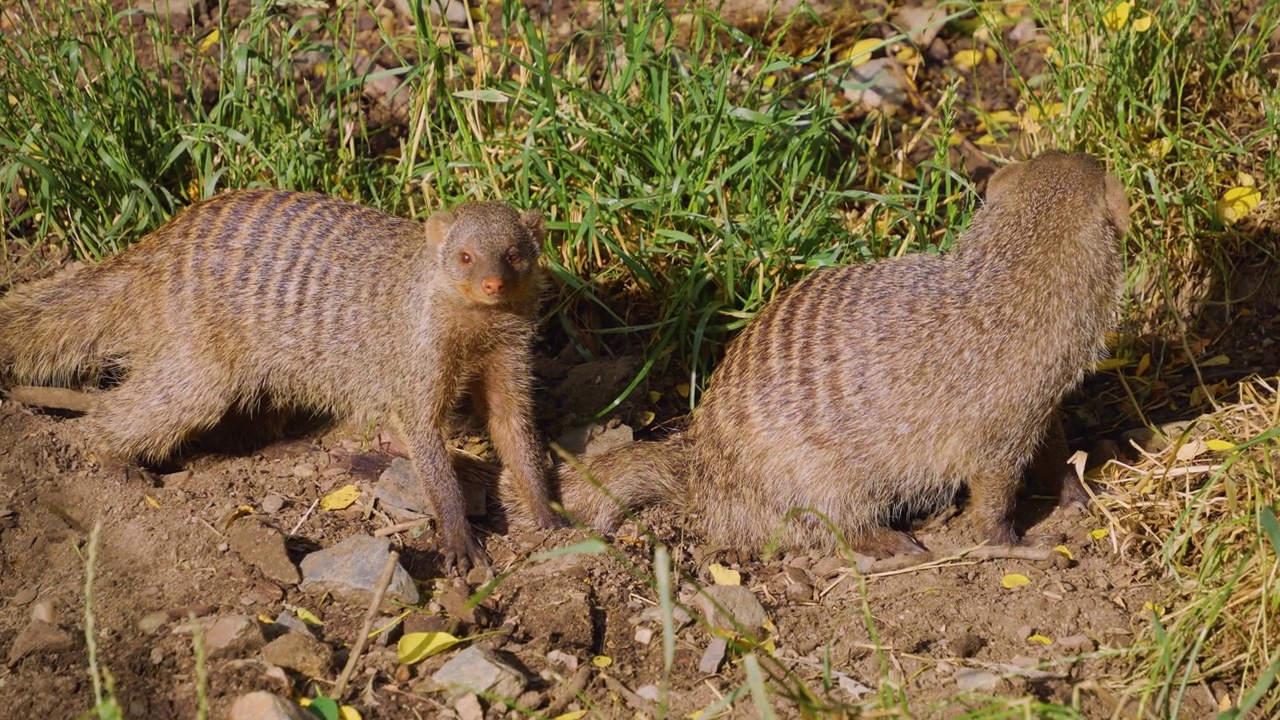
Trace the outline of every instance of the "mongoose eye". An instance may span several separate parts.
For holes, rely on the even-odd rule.
[[[459,261],[464,265],[468,265],[472,263],[473,259],[472,255],[468,252],[464,251],[459,255]]]
[[[515,265],[519,264],[523,260],[521,253],[516,247],[512,246],[507,251],[507,259],[510,264]]]

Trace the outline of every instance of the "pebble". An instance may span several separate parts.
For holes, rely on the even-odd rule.
[[[714,585],[704,588],[704,592],[697,595],[695,602],[703,616],[707,618],[713,627],[729,630],[740,630],[747,633],[755,634],[763,628],[768,619],[767,613],[753,592],[741,585]],[[717,603],[723,611],[717,608]]]
[[[315,636],[313,632],[309,626],[292,612],[288,611],[284,611],[278,615],[274,623],[290,632],[302,632],[306,634]]]
[[[878,110],[886,114],[892,114],[909,103],[906,87],[905,73],[897,61],[891,58],[872,59],[848,70],[843,79],[842,88],[846,99],[851,103],[858,103],[868,110]]]
[[[727,642],[723,637],[715,636],[704,651],[699,661],[698,668],[700,673],[707,675],[713,675],[717,673],[727,651]]]
[[[292,467],[292,473],[296,478],[305,480],[314,478],[318,475],[318,471],[314,466],[307,464],[300,464]]]
[[[284,507],[285,503],[284,498],[276,494],[270,494],[263,498],[260,504],[263,512],[269,514],[274,514],[278,512]]]
[[[561,664],[567,669],[571,671],[576,670],[579,664],[579,660],[576,656],[557,650],[551,650],[546,655],[547,659],[553,662]]]
[[[71,650],[75,645],[75,640],[69,633],[54,625],[34,619],[20,632],[11,645],[8,657],[8,665],[13,666],[29,655],[53,654]]]
[[[150,635],[159,633],[170,621],[170,617],[168,613],[164,611],[155,611],[145,615],[138,621],[137,626],[142,633]]]
[[[804,569],[794,566],[785,566],[782,573],[785,584],[785,594],[788,599],[797,602],[811,602],[813,598],[813,584],[808,574]]]
[[[299,672],[308,677],[323,677],[328,675],[333,659],[333,650],[308,634],[289,632],[264,646],[261,653],[264,660],[274,665]]]
[[[153,646],[150,652],[149,659],[152,665],[160,665],[164,660],[164,650],[159,646]]]
[[[33,601],[38,596],[38,589],[34,587],[26,587],[21,590],[10,599],[10,603],[15,606],[23,606]]]
[[[1023,18],[1010,29],[1007,34],[1007,38],[1010,44],[1015,47],[1021,46],[1036,40],[1039,29],[1033,18]]]
[[[989,671],[971,668],[961,668],[954,673],[953,677],[958,689],[963,692],[989,692],[995,689],[1000,681],[999,676]]]
[[[454,704],[454,709],[460,720],[483,720],[484,716],[484,710],[477,695],[470,693],[459,698]]]
[[[503,698],[519,697],[527,685],[527,678],[517,669],[497,658],[493,653],[478,646],[473,645],[460,652],[449,660],[431,676],[434,685],[443,689],[447,701],[452,703],[468,693],[481,694]]]
[[[32,605],[30,612],[30,617],[32,620],[44,622],[55,626],[58,622],[57,614],[52,601],[48,600],[42,600]]]
[[[228,720],[315,720],[316,716],[294,703],[266,691],[257,691],[242,696],[237,699],[227,716]]]
[[[241,614],[219,616],[205,632],[204,643],[209,658],[245,656],[256,651],[264,645],[265,639],[258,621],[253,617]]]
[[[892,22],[908,35],[911,41],[919,47],[928,46],[937,36],[943,25],[950,11],[948,7],[927,7],[914,6],[902,8],[893,14]]]
[[[660,697],[660,690],[657,685],[649,684],[635,688],[635,694],[644,699],[653,702],[657,702]]]
[[[229,532],[230,547],[245,561],[258,568],[268,578],[284,585],[297,585],[300,579],[298,570],[288,556],[283,533],[254,516],[238,518],[232,525]]]
[[[404,458],[395,458],[380,476],[374,489],[374,495],[383,510],[399,522],[415,520],[433,515],[424,493],[421,480],[411,462]],[[459,480],[463,492],[467,517],[484,517],[487,513],[487,490],[477,484]]]
[[[647,645],[652,641],[653,631],[651,628],[641,627],[636,630],[634,637],[635,641],[643,645]]]
[[[1088,635],[1082,634],[1078,634],[1060,638],[1056,642],[1057,646],[1064,651],[1068,652],[1083,653],[1091,652],[1095,650],[1096,646],[1094,642]]]
[[[308,554],[301,562],[303,579],[299,587],[303,592],[314,595],[329,593],[345,601],[366,608],[372,598],[378,580],[390,550],[390,539],[358,535],[349,538],[329,548]],[[395,609],[397,601],[410,605],[419,603],[419,594],[411,578],[402,566],[397,565],[383,599],[383,610],[389,612]]]

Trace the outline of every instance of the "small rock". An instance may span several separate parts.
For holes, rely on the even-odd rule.
[[[264,513],[270,514],[274,514],[278,512],[284,507],[285,503],[284,498],[276,494],[270,494],[263,498],[260,504]]]
[[[768,619],[766,612],[754,594],[747,588],[740,585],[713,585],[703,589],[705,593],[699,593],[695,600],[703,616],[707,618],[713,627],[729,630],[741,630],[747,633],[755,634],[763,628]]]
[[[1010,660],[1010,664],[1022,669],[1032,668],[1036,667],[1039,663],[1038,659],[1027,656],[1015,656]]]
[[[1039,30],[1034,18],[1023,18],[1010,29],[1007,34],[1007,38],[1011,46],[1018,47],[1027,44],[1036,40]]]
[[[305,709],[287,700],[265,691],[257,691],[239,697],[232,707],[228,715],[228,720],[315,720],[315,716]]]
[[[454,708],[460,720],[483,720],[484,716],[484,710],[477,695],[469,693],[459,698],[454,704]]]
[[[493,653],[478,646],[472,645],[454,656],[432,675],[434,685],[444,689],[447,702],[452,702],[469,693],[482,694],[498,698],[515,698],[524,691],[527,680],[521,672],[497,658]]]
[[[557,650],[551,650],[546,655],[548,660],[563,665],[567,670],[572,671],[576,670],[579,664],[579,660],[576,656]]]
[[[660,698],[660,690],[657,685],[649,684],[636,688],[635,693],[638,696],[646,700],[653,702],[657,702]]]
[[[39,621],[53,625],[57,625],[58,621],[57,614],[55,610],[53,602],[49,600],[43,600],[32,605],[30,612],[30,617],[32,620]]]
[[[635,641],[643,645],[647,645],[651,642],[653,634],[653,629],[646,627],[641,627],[636,630],[634,637]]]
[[[299,587],[305,593],[317,595],[327,593],[361,607],[367,607],[375,591],[374,587],[378,580],[390,550],[390,539],[365,536],[353,536],[329,548],[309,554],[300,562],[304,579]],[[417,605],[419,595],[410,575],[398,564],[383,599],[383,610],[392,611],[397,600],[409,605]]]
[[[182,484],[189,480],[193,474],[191,470],[183,470],[170,473],[164,474],[159,477],[164,485],[172,484]]]
[[[713,675],[717,673],[727,651],[727,642],[723,637],[715,636],[707,647],[700,659],[698,667],[700,673],[707,675]]]
[[[298,570],[288,556],[283,535],[280,531],[266,524],[255,516],[238,518],[232,525],[229,532],[230,547],[245,561],[257,567],[267,578],[286,585],[297,585],[300,579]]]
[[[1078,634],[1061,638],[1056,641],[1057,646],[1064,651],[1078,653],[1085,653],[1094,651],[1096,647],[1095,643],[1088,635],[1082,634]]]
[[[544,698],[543,693],[536,690],[528,690],[519,696],[516,701],[517,708],[524,710],[536,710],[542,706]]]
[[[808,574],[801,567],[788,566],[783,568],[783,576],[785,584],[785,594],[788,599],[797,602],[811,602],[813,598],[813,584]]]
[[[152,648],[150,652],[149,658],[152,665],[160,665],[164,660],[164,653],[163,648],[157,645]]]
[[[10,599],[10,603],[15,606],[23,606],[33,601],[38,596],[38,589],[34,587],[26,587],[21,590]]]
[[[320,642],[313,637],[304,633],[289,632],[266,645],[261,652],[263,659],[274,665],[299,672],[308,677],[321,677],[328,674],[333,658],[333,653],[330,647]]]
[[[294,477],[304,480],[314,478],[318,475],[318,473],[315,467],[308,464],[300,464],[292,467],[292,473]]]
[[[855,700],[859,700],[866,695],[873,692],[872,688],[843,673],[835,673],[836,678],[839,686]]]
[[[662,624],[662,611],[660,607],[656,606],[650,606],[643,611],[632,620],[633,624],[636,624],[648,622],[658,624]],[[672,621],[674,630],[677,632],[692,622],[693,618],[685,609],[679,606],[675,606],[672,610]]]
[[[75,640],[69,633],[54,625],[34,619],[18,635],[14,640],[8,656],[8,665],[14,666],[27,656],[35,654],[53,654],[71,650],[75,645]]]
[[[380,476],[374,490],[375,498],[389,515],[398,521],[408,521],[433,516],[421,480],[411,462],[404,458],[395,458]],[[487,492],[483,486],[460,479],[459,483],[463,491],[467,517],[484,517],[487,513]]]
[[[989,692],[995,689],[1000,681],[1000,677],[989,671],[971,668],[961,668],[955,672],[953,677],[958,689],[963,692]]]
[[[955,657],[962,658],[968,658],[977,654],[984,644],[983,640],[976,635],[965,632],[953,636],[947,640],[947,648]]]
[[[292,611],[283,611],[275,618],[275,624],[289,632],[300,632],[314,636],[313,632],[309,626],[299,618]]]
[[[171,618],[167,612],[163,611],[156,611],[147,614],[140,619],[137,624],[140,631],[145,634],[157,634],[169,623]]]
[[[926,47],[935,39],[944,24],[949,13],[949,8],[943,7],[930,7],[912,6],[902,8],[893,14],[892,22],[908,35],[909,39],[919,47]]]
[[[815,576],[822,578],[826,578],[848,567],[848,563],[843,558],[837,557],[825,557],[816,561],[813,566],[812,571]]]
[[[844,94],[850,103],[858,103],[868,110],[878,110],[889,116],[910,103],[906,90],[905,73],[897,61],[889,57],[871,60],[848,70],[841,85]]]
[[[228,615],[217,618],[205,633],[204,642],[209,658],[244,656],[256,651],[264,645],[265,639],[256,618],[246,615]]]

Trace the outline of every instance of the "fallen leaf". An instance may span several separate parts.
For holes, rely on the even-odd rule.
[[[1219,439],[1210,439],[1206,444],[1209,450],[1219,452],[1230,450],[1234,448],[1235,444],[1231,442]]]
[[[613,664],[613,660],[611,657],[604,655],[595,655],[591,661],[594,666],[600,668],[606,668]]]
[[[679,383],[676,387],[677,393],[683,398],[688,398],[690,393],[690,385],[687,383]]]
[[[1261,194],[1255,187],[1237,186],[1227,190],[1216,204],[1216,208],[1219,218],[1228,223],[1234,222],[1242,218],[1261,203]]]
[[[1160,137],[1152,140],[1145,145],[1146,153],[1151,157],[1157,159],[1162,159],[1167,156],[1172,149],[1173,143],[1171,139],[1166,137]]]
[[[1039,643],[1046,646],[1052,644],[1052,640],[1044,635],[1036,633],[1026,638],[1027,642]]]
[[[584,709],[561,714],[554,717],[553,720],[579,720],[587,715],[589,711]]]
[[[1154,22],[1154,16],[1149,12],[1142,10],[1138,16],[1133,19],[1132,23],[1132,27],[1135,32],[1142,33],[1148,31],[1152,26]]]
[[[641,416],[640,426],[645,427],[651,424],[655,420],[656,416],[652,411],[645,411]]]
[[[149,495],[144,494],[144,498],[146,502],[154,508],[159,509],[160,507],[160,503]]]
[[[1019,116],[1008,110],[998,110],[987,115],[987,123],[1008,126],[1016,126],[1019,122]]]
[[[292,609],[299,620],[306,624],[316,626],[323,626],[324,622],[316,615],[311,611],[303,607],[293,607]]]
[[[1103,22],[1106,27],[1111,30],[1116,31],[1123,29],[1128,23],[1131,9],[1131,3],[1127,1],[1122,1],[1111,7],[1103,16]]]
[[[1145,353],[1140,360],[1137,368],[1135,372],[1135,376],[1140,377],[1149,369],[1151,361],[1151,357],[1150,353]]]
[[[1182,461],[1188,461],[1202,454],[1208,450],[1208,445],[1203,440],[1197,439],[1190,439],[1179,447],[1176,453],[1176,459]]]
[[[720,585],[741,585],[741,576],[738,571],[725,567],[718,563],[712,563],[708,568],[715,584]]]
[[[1143,605],[1144,609],[1153,612],[1159,616],[1163,616],[1166,610],[1165,606],[1147,601]]]
[[[322,498],[320,505],[323,510],[330,511],[345,509],[351,505],[360,497],[361,491],[357,486],[349,484],[338,489],[330,493]]]
[[[225,530],[229,528],[238,519],[245,516],[254,514],[255,512],[253,507],[246,505],[239,505],[231,514],[224,523],[223,528]]]
[[[1059,545],[1052,548],[1054,552],[1056,551],[1070,559],[1075,560],[1072,551],[1067,547],[1063,545]]]
[[[216,27],[199,43],[198,48],[201,53],[207,53],[219,42],[220,36],[220,30]]]
[[[1001,583],[1006,589],[1011,589],[1029,584],[1030,580],[1025,575],[1017,573],[1011,573],[1003,576]]]
[[[1095,371],[1107,371],[1125,367],[1130,364],[1131,360],[1121,357],[1114,357],[1105,359],[1095,362],[1094,367]]]
[[[1090,537],[1094,540],[1100,540],[1108,536],[1109,530],[1104,528],[1100,528],[1094,530],[1090,532]]]
[[[958,50],[952,57],[952,62],[959,70],[970,70],[981,64],[984,58],[983,52],[975,49]]]
[[[872,57],[872,52],[885,44],[883,40],[867,38],[858,41],[852,46],[844,51],[841,55],[840,59],[847,59],[851,61],[851,66],[856,67],[868,62]]]
[[[1040,105],[1033,105],[1027,109],[1026,115],[1033,120],[1041,120],[1045,118],[1054,117],[1062,115],[1065,109],[1064,103],[1060,102],[1053,102]]]
[[[397,659],[403,665],[411,665],[444,651],[460,643],[460,639],[446,632],[415,632],[404,634],[397,644]]]
[[[913,66],[922,63],[922,58],[917,50],[909,46],[904,47],[895,54],[895,60],[900,64],[907,67]]]
[[[1225,366],[1230,364],[1230,359],[1228,355],[1223,354],[1219,354],[1203,361],[1199,363],[1200,367],[1204,367]]]
[[[353,707],[348,705],[344,705],[339,708],[339,716],[340,720],[362,720],[362,715]]]
[[[649,391],[648,396],[650,402],[656,403],[660,400],[662,396],[659,391],[653,390],[654,391]]]

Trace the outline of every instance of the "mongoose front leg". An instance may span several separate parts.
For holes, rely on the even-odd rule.
[[[1015,502],[1019,476],[1008,469],[998,469],[985,472],[973,477],[969,483],[970,497],[970,506],[967,512],[978,521],[978,525],[990,545],[1016,545],[1020,543],[1020,539],[1013,526],[1012,519]]]
[[[491,436],[506,473],[515,480],[530,516],[540,528],[566,527],[568,523],[551,509],[545,455],[539,446],[533,422],[533,409],[528,373],[514,373],[511,369],[527,367],[526,353],[518,345],[496,349],[483,368],[477,386],[483,400]]]
[[[477,543],[465,515],[465,503],[463,494],[449,458],[443,434],[425,419],[408,421],[396,415],[393,419],[393,425],[404,440],[436,514],[440,545],[446,567],[464,573],[471,568],[487,566],[488,560]]]

